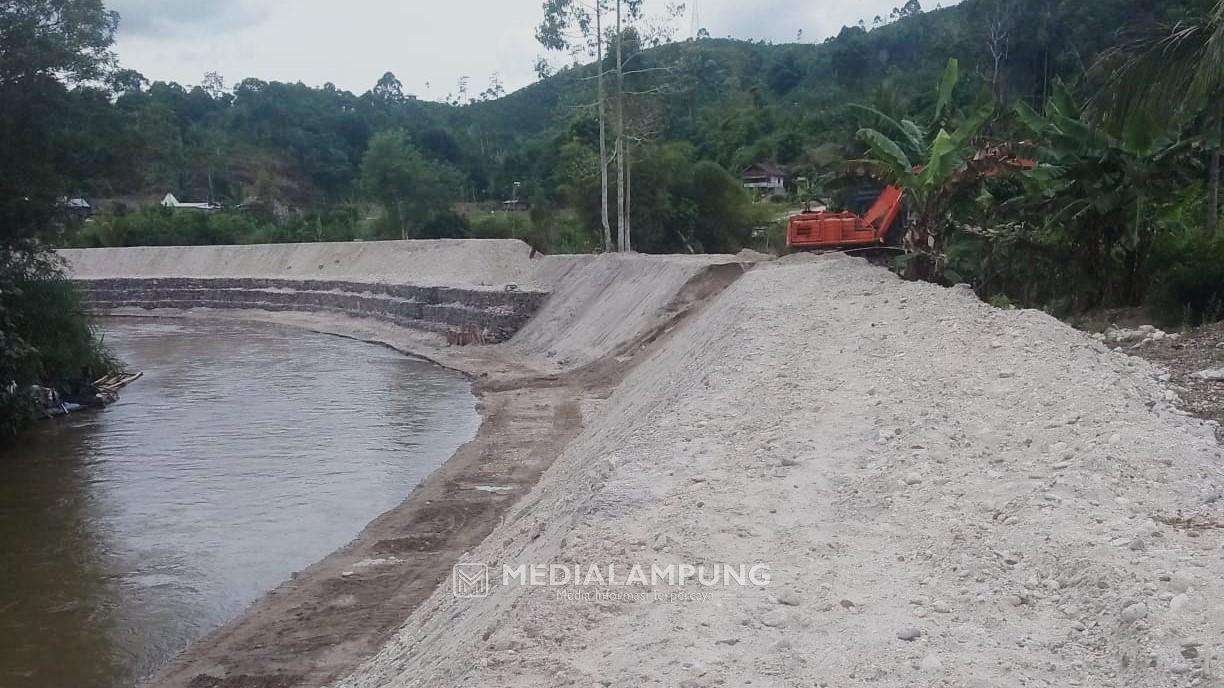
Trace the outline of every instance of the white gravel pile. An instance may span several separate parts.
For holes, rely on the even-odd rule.
[[[860,261],[831,255],[809,263],[761,267],[743,277],[634,372],[600,408],[588,410],[588,425],[519,507],[466,561],[492,564],[642,565],[767,563],[773,572],[770,586],[687,588],[694,601],[557,600],[558,589],[495,584],[486,598],[456,599],[447,583],[422,605],[384,651],[341,685],[350,688],[394,686],[975,686],[1217,686],[1224,671],[1224,529],[1224,469],[1210,429],[1170,408],[1155,369],[1037,312],[992,310],[967,292],[903,282]]]

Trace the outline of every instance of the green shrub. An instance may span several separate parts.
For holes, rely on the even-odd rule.
[[[1155,248],[1149,266],[1149,272],[1156,287],[1148,304],[1153,314],[1165,316],[1174,312],[1190,324],[1196,324],[1224,319],[1224,237],[1218,237],[1213,240],[1203,239],[1200,231],[1191,231],[1160,241]]]
[[[0,442],[10,439],[34,418],[38,409],[29,387],[35,385],[51,388],[63,393],[76,392],[85,383],[114,371],[118,366],[93,329],[80,300],[79,293],[65,275],[62,264],[50,254],[37,248],[15,250],[0,250]]]

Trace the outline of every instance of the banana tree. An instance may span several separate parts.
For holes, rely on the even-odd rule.
[[[985,104],[966,118],[957,118],[951,107],[953,92],[959,80],[959,63],[953,58],[948,63],[938,88],[934,116],[925,128],[909,120],[897,120],[870,108],[855,106],[856,111],[870,119],[873,125],[858,130],[858,138],[867,146],[869,158],[852,163],[880,180],[904,189],[909,210],[904,245],[906,251],[906,273],[909,278],[938,281],[944,278],[946,232],[955,206],[987,178],[1021,169],[1021,165],[1004,146],[982,146],[978,136],[993,114],[993,107]]]
[[[1109,298],[1126,303],[1136,303],[1143,298],[1142,271],[1160,227],[1153,211],[1153,200],[1169,195],[1196,170],[1191,152],[1193,140],[1176,138],[1176,130],[1166,130],[1150,120],[1134,120],[1123,134],[1112,134],[1088,120],[1082,107],[1065,84],[1057,83],[1043,114],[1020,102],[1016,107],[1017,117],[1034,141],[1040,165],[1025,174],[1028,218],[1041,232],[1046,244],[1062,248],[1080,264],[1080,269],[1097,291],[1090,300],[1098,303]]]

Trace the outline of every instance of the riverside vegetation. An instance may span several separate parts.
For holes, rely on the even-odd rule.
[[[29,317],[39,287],[70,293],[45,247],[248,243],[402,238],[517,237],[548,253],[612,250],[628,242],[609,233],[607,216],[644,252],[719,252],[778,247],[785,205],[753,200],[739,185],[737,173],[754,162],[775,161],[805,181],[788,201],[821,200],[837,208],[847,189],[898,179],[914,187],[908,247],[933,281],[969,281],[984,298],[1068,313],[1103,307],[1147,305],[1166,317],[1194,322],[1224,317],[1224,238],[1217,228],[1224,62],[1224,4],[1216,0],[970,0],[933,12],[910,0],[887,16],[868,17],[825,41],[782,44],[677,35],[675,19],[657,2],[602,0],[586,7],[564,0],[546,1],[537,37],[544,49],[573,57],[560,67],[540,60],[540,81],[508,95],[495,74],[479,94],[463,79],[444,103],[417,100],[388,72],[367,93],[207,74],[199,85],[153,82],[119,65],[110,47],[120,19],[99,0],[33,0],[0,6],[0,230],[5,248],[2,382],[57,384],[105,357],[85,323],[75,327],[77,343],[53,358],[36,329],[63,325]],[[1036,168],[987,174],[978,167],[982,150],[1034,159]],[[210,214],[155,207],[164,193],[226,206]],[[87,222],[64,215],[61,198],[91,198],[101,211]],[[501,202],[512,196],[530,203],[530,212],[501,212]],[[610,149],[623,178],[608,181]],[[79,307],[64,316],[82,324]]]
[[[88,393],[90,381],[114,372],[117,366],[94,331],[60,261],[49,249],[47,241],[57,225],[54,209],[63,190],[73,183],[73,166],[66,161],[72,142],[64,140],[70,110],[63,108],[68,83],[88,83],[106,75],[111,59],[109,52],[117,19],[97,2],[0,2],[0,256],[0,447],[14,439],[41,412],[47,390],[69,396]]]

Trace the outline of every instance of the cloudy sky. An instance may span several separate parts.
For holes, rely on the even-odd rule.
[[[218,71],[230,85],[249,76],[266,80],[301,81],[314,86],[329,82],[358,93],[368,90],[385,71],[393,71],[404,84],[405,91],[431,100],[446,97],[461,76],[470,76],[473,92],[483,90],[492,74],[498,73],[510,91],[533,81],[532,64],[542,51],[533,39],[533,29],[540,19],[542,0],[109,0],[108,5],[122,16],[117,48],[123,66],[138,70],[153,80],[173,80],[185,84],[198,84],[205,72]],[[904,0],[699,0],[700,23],[714,35],[791,42],[802,28],[805,42],[821,40],[846,25],[887,13]],[[646,0],[647,11],[660,12],[671,0]],[[680,37],[688,36],[692,20],[687,16],[680,21]],[[946,6],[958,0],[942,0]]]

